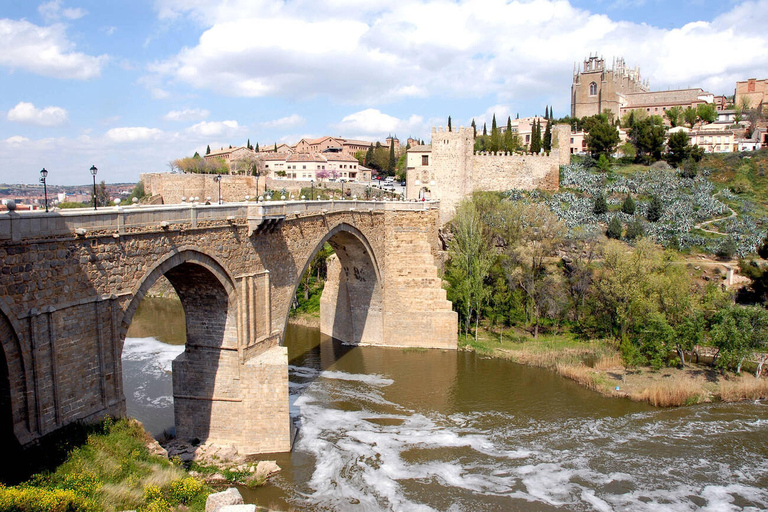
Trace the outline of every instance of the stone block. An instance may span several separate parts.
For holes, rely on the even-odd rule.
[[[221,492],[212,494],[209,495],[206,501],[205,512],[220,512],[224,507],[242,505],[244,504],[242,496],[238,490],[233,487]]]

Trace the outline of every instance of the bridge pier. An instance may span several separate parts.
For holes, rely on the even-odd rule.
[[[304,270],[326,242],[334,247],[338,260],[329,264],[329,281],[321,303],[321,330],[349,343],[456,349],[457,319],[446,298],[436,269],[439,211],[433,203],[320,201],[260,204],[192,205],[0,214],[0,342],[8,385],[0,387],[0,431],[25,447],[70,423],[126,414],[121,357],[126,332],[142,298],[159,276],[167,276],[181,298],[187,323],[187,341],[184,353],[172,364],[177,431],[180,438],[236,445],[242,454],[288,451],[290,436],[287,350],[281,345],[291,303]]]

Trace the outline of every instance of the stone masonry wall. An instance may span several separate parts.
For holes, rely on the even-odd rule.
[[[219,184],[214,179],[215,175],[208,174],[146,173],[140,175],[140,179],[143,183],[146,194],[162,196],[164,204],[180,204],[182,198],[200,197],[200,202],[204,203],[209,197],[212,203],[218,202]],[[265,178],[257,178],[253,176],[221,175],[221,199],[225,202],[243,201],[246,195],[256,198],[263,192],[265,185]]]
[[[175,286],[185,307],[189,337],[185,352],[174,364],[174,394],[180,396],[177,420],[183,435],[235,443],[248,453],[285,450],[287,439],[288,420],[287,355],[280,345],[298,280],[314,255],[326,241],[336,244],[337,254],[345,251],[352,274],[381,280],[384,326],[383,339],[394,345],[437,346],[456,349],[456,318],[440,286],[434,259],[438,210],[404,211],[366,208],[364,203],[351,203],[348,209],[320,214],[291,213],[276,231],[249,234],[251,213],[192,221],[184,214],[162,226],[149,218],[143,228],[118,229],[109,223],[79,235],[57,233],[46,238],[0,238],[0,339],[8,364],[15,437],[25,445],[69,423],[126,413],[120,359],[125,334],[140,301],[162,274]],[[114,211],[88,212],[90,217],[114,218]],[[231,418],[253,418],[254,423],[235,427]],[[172,219],[166,208],[159,208],[157,214]],[[152,208],[139,215],[152,217]]]

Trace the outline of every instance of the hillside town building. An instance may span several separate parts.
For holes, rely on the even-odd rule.
[[[640,110],[652,115],[663,116],[665,111],[672,107],[695,108],[699,105],[705,103],[724,107],[725,98],[721,96],[716,103],[715,95],[700,88],[695,88],[661,91],[651,91],[649,82],[641,79],[639,68],[627,68],[623,59],[615,59],[611,68],[606,68],[604,59],[595,55],[584,60],[583,65],[575,65],[571,93],[571,117],[580,118],[606,113],[611,117],[621,116],[633,110]]]
[[[762,109],[765,110],[768,106],[768,79],[757,80],[753,77],[745,81],[736,82],[735,97],[734,102],[737,107],[741,107],[746,104],[748,108]]]

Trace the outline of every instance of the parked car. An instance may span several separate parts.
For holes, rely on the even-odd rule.
[[[388,176],[385,178],[385,182],[394,182],[394,177],[392,176]]]

